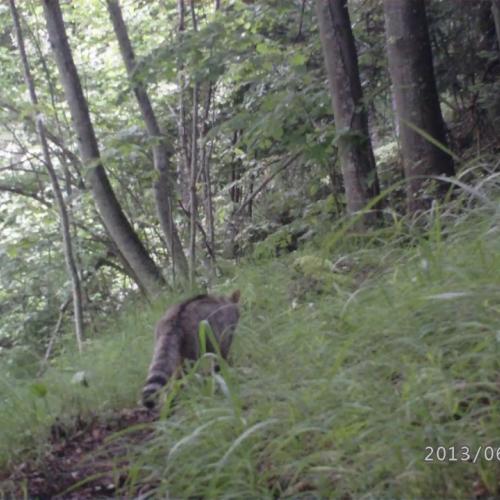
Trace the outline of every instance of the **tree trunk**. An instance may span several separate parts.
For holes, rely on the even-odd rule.
[[[215,97],[215,83],[209,82],[207,90],[204,111],[202,130],[202,140],[201,159],[200,161],[204,179],[204,201],[207,224],[208,241],[211,248],[210,254],[211,258],[212,269],[215,269],[215,257],[216,253],[215,242],[214,213],[213,207],[211,173],[210,164],[213,143],[213,139],[207,153],[207,144],[206,137],[209,130],[209,124],[212,101]],[[220,1],[216,0],[214,7],[216,13],[220,9]]]
[[[199,133],[198,129],[199,123],[199,102],[200,86],[199,82],[195,80],[192,91],[192,113],[191,136],[191,155],[190,178],[190,209],[191,213],[190,222],[190,263],[189,267],[190,275],[190,282],[192,289],[195,285],[196,267],[196,224],[198,216],[198,203],[196,187],[198,176],[199,165],[198,142]],[[191,2],[190,8],[192,24],[192,28],[194,32],[198,32],[198,24],[194,2]]]
[[[207,152],[207,144],[206,137],[209,130],[209,121],[211,104],[214,92],[212,83],[210,83],[206,96],[202,130],[202,142],[200,166],[203,172],[204,188],[204,201],[207,224],[208,241],[211,248],[210,254],[212,258],[212,264],[215,265],[215,234],[213,208],[211,172],[210,164],[213,144],[212,141]]]
[[[205,173],[206,199],[206,211],[209,239],[209,243],[212,250],[212,262],[215,267],[215,257],[216,253],[214,213],[213,204],[211,174],[210,164],[211,154],[211,148],[204,164]],[[208,131],[208,123],[211,103],[212,99],[215,100],[215,91],[212,84],[210,84],[205,110],[206,118],[205,122],[204,139]],[[219,11],[221,8],[220,0],[215,0],[215,4],[214,6],[215,12]],[[206,144],[205,139],[202,143]],[[212,142],[211,147],[212,149],[213,144]]]
[[[184,92],[186,85],[186,79],[184,75],[184,64],[180,53],[177,58],[178,65],[177,70],[178,79],[177,82],[179,90],[179,106],[178,131],[179,141],[181,145],[181,150],[182,162],[179,167],[181,186],[181,196],[183,206],[188,206],[190,197],[189,178],[191,159],[191,152],[189,143],[186,106]],[[184,37],[186,9],[184,0],[177,0],[178,21],[177,42],[181,46]]]
[[[45,165],[51,182],[52,189],[59,213],[63,246],[63,251],[65,258],[68,274],[71,279],[76,339],[79,351],[82,352],[84,333],[82,295],[81,283],[72,246],[70,221],[58,179],[51,158],[42,117],[40,114],[35,119],[36,127],[40,142]],[[26,53],[22,31],[19,17],[14,0],[9,0],[11,12],[13,20],[14,28],[24,73],[24,78],[29,91],[30,98],[34,108],[38,108],[38,100]]]
[[[399,124],[405,175],[407,182],[408,211],[412,213],[427,208],[429,204],[422,195],[422,189],[425,181],[421,176],[438,175],[454,175],[453,159],[440,148],[431,142],[430,138],[443,146],[447,144],[443,119],[440,108],[434,76],[432,58],[425,9],[424,0],[384,0],[384,9],[389,67],[395,101],[397,117]]]
[[[321,39],[329,84],[338,139],[339,156],[345,187],[348,214],[353,214],[364,209],[371,199],[379,195],[379,186],[374,157],[369,136],[367,114],[364,106],[359,74],[357,55],[346,0],[317,0],[316,7]],[[373,212],[366,215],[364,221],[368,225],[374,223],[377,218]]]
[[[198,109],[199,85],[196,81],[193,88],[192,119],[191,144],[192,146],[191,156],[190,177],[189,185],[190,187],[190,249],[189,272],[189,280],[192,289],[195,285],[196,263],[196,224],[198,213],[197,193],[196,189],[198,169]]]
[[[493,15],[494,20],[497,39],[498,44],[498,48],[500,51],[500,0],[492,0],[492,5],[491,7]]]
[[[158,174],[158,178],[154,183],[154,190],[158,215],[163,232],[165,236],[175,269],[179,271],[185,281],[188,276],[188,267],[186,258],[171,211],[173,205],[172,200],[175,196],[171,170],[171,151],[161,131],[148,95],[144,85],[134,80],[134,73],[136,66],[135,56],[123,17],[118,0],[107,0],[108,10],[120,48],[121,54],[138,103],[145,123],[148,135],[152,139],[153,149],[154,166]]]
[[[83,162],[87,164],[87,173],[94,199],[109,234],[132,269],[143,287],[149,294],[154,295],[159,292],[164,284],[161,274],[139,239],[125,215],[116,197],[100,159],[100,155],[88,108],[66,34],[62,14],[58,0],[43,0],[43,4],[50,44],[53,51],[70,111],[74,130],[76,134],[80,153]]]

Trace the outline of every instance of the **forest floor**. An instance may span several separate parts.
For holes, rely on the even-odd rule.
[[[101,416],[88,417],[84,420],[78,417],[71,426],[54,423],[51,429],[51,435],[47,443],[47,450],[36,460],[19,463],[12,469],[0,476],[0,482],[11,485],[9,494],[14,498],[35,498],[39,500],[58,499],[77,499],[82,500],[106,497],[114,497],[117,491],[126,481],[129,467],[128,452],[131,444],[146,444],[153,431],[149,424],[158,417],[158,413],[141,408],[122,410],[111,417],[105,418]],[[138,487],[136,491],[139,496],[152,487],[145,484],[143,488]]]

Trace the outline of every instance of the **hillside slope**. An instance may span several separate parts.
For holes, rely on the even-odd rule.
[[[38,382],[3,380],[0,434],[1,459],[12,475],[3,482],[4,494],[22,485],[26,492],[43,492],[32,480],[49,482],[50,470],[43,476],[43,461],[59,452],[69,465],[64,477],[81,481],[74,498],[98,494],[89,484],[109,485],[108,495],[187,498],[487,498],[498,491],[500,444],[498,421],[500,410],[500,221],[497,204],[489,203],[483,207],[428,216],[427,230],[400,223],[365,237],[346,233],[323,236],[306,248],[282,258],[242,263],[235,277],[220,285],[222,291],[238,286],[242,289],[243,311],[230,368],[212,376],[199,376],[206,361],[173,385],[158,418],[135,409],[151,350],[153,325],[172,296],[151,307],[133,307],[108,326],[109,334],[89,343],[83,356],[64,352]],[[86,441],[75,461],[67,456],[67,445]],[[23,468],[7,466],[28,459]],[[59,494],[72,483],[63,483]]]

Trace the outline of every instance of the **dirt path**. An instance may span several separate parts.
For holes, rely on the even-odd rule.
[[[154,429],[149,425],[158,415],[141,408],[131,410],[123,410],[112,417],[104,419],[95,417],[85,420],[77,419],[69,430],[56,423],[52,428],[49,446],[42,459],[35,462],[25,462],[17,466],[0,478],[0,492],[3,498],[26,498],[44,500],[48,499],[81,500],[101,498],[116,498],[117,489],[126,484],[128,477],[128,456],[132,447],[149,439]],[[148,490],[150,486],[145,485],[142,491],[136,491],[134,495],[140,495]]]

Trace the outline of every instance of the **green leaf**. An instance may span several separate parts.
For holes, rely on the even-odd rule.
[[[6,250],[7,255],[11,258],[13,258],[17,257],[18,253],[18,249],[14,246],[8,246]]]
[[[281,140],[284,134],[283,128],[281,126],[277,126],[271,130],[271,137],[279,141],[280,140]]]
[[[263,43],[259,43],[256,47],[257,52],[261,54],[267,54],[271,51],[270,50],[267,44]]]
[[[202,356],[206,353],[207,349],[206,350],[207,335],[209,331],[211,331],[210,325],[209,324],[207,320],[200,321],[198,335],[199,339],[200,351],[200,355]]]
[[[293,66],[302,66],[306,62],[306,58],[304,54],[298,53],[296,53],[291,57],[290,62]]]
[[[36,397],[43,398],[47,395],[48,391],[47,387],[42,383],[38,382],[31,385],[30,388],[31,391]]]

